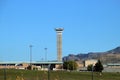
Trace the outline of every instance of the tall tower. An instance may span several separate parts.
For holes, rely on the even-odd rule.
[[[55,30],[57,33],[57,59],[58,61],[62,61],[62,33],[64,29],[62,28],[55,28]]]

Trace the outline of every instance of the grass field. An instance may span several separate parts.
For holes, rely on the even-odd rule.
[[[38,71],[22,70],[6,70],[6,74],[3,72],[5,71],[1,69],[0,72],[0,80],[6,80],[4,79],[9,80],[48,80],[48,72],[46,71]],[[49,74],[50,80],[92,80],[92,77],[91,72],[75,72],[59,71],[50,71],[50,76]],[[100,73],[94,73],[94,77],[93,80],[120,80],[120,73],[103,73],[101,77],[99,74]],[[7,76],[4,76],[5,75]]]

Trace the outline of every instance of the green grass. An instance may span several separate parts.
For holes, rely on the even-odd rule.
[[[48,72],[46,71],[38,71],[22,70],[11,70],[7,69],[6,72],[6,80],[48,80]],[[75,72],[59,71],[50,71],[50,80],[92,80],[91,73],[92,72]],[[94,73],[94,80],[120,80],[120,73],[103,73],[101,77],[99,74],[100,73]],[[4,70],[1,69],[0,72],[0,80],[4,80]]]

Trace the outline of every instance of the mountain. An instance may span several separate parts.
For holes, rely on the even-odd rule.
[[[120,46],[116,48],[108,51],[106,52],[111,53],[117,54],[118,53],[119,55],[120,51]]]
[[[116,49],[109,50],[105,52],[90,52],[86,54],[87,53],[80,53],[76,55],[72,54],[70,54],[67,56],[63,57],[63,61],[68,61],[72,60],[79,61],[83,61],[89,59],[99,59],[103,62],[101,63],[120,63],[120,46],[118,47],[114,48]]]

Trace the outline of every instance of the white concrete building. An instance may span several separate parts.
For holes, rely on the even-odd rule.
[[[88,67],[88,65],[92,65],[90,64],[95,65],[96,64],[98,60],[92,59],[88,60],[85,60],[85,65],[83,66]]]

